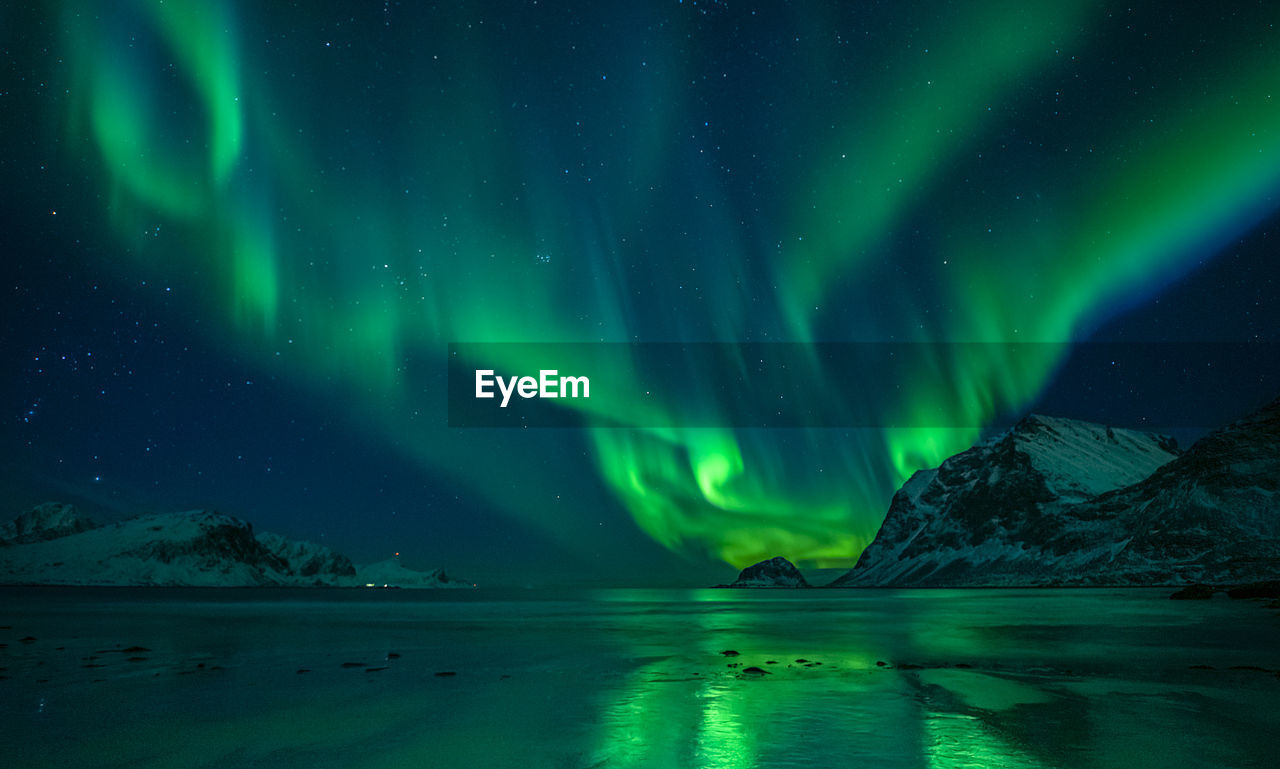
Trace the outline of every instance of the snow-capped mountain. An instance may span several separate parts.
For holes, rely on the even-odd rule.
[[[798,569],[784,557],[776,557],[771,559],[757,563],[742,570],[737,579],[728,587],[739,588],[805,588],[810,586]]]
[[[1074,583],[1096,581],[1098,564],[1114,560],[1128,538],[1120,535],[1113,520],[1103,520],[1087,506],[1094,500],[1143,480],[1178,456],[1175,443],[1166,437],[1074,420],[1031,415],[1004,434],[945,460],[938,468],[916,472],[895,495],[879,533],[853,569],[831,585],[958,585]]]
[[[1280,398],[1259,411],[1197,441],[1184,455],[1161,467],[1145,480],[1082,504],[1073,512],[1081,519],[1112,523],[1117,545],[1115,556],[1096,567],[1103,580],[1115,583],[1174,584],[1190,582],[1229,584],[1275,579],[1280,572]],[[1059,548],[1084,547],[1079,538],[1061,537]]]
[[[472,583],[468,583],[449,577],[444,570],[439,568],[424,572],[410,570],[401,565],[398,560],[393,558],[357,567],[356,582],[361,585],[384,586],[395,586],[409,588],[461,587],[467,588],[476,586]]]
[[[25,544],[52,539],[96,528],[98,524],[79,513],[72,505],[60,503],[45,503],[19,515],[15,519],[0,525],[0,545]]]
[[[255,537],[257,543],[273,556],[288,564],[290,571],[300,577],[324,579],[351,577],[356,575],[356,568],[345,555],[339,554],[322,545],[306,541],[291,540],[274,533],[262,533]]]
[[[371,583],[400,587],[461,587],[438,571],[423,573],[401,568],[393,573],[377,564],[370,579],[345,556],[316,543],[295,541],[270,533],[255,535],[250,523],[218,513],[201,510],[143,516],[102,526],[82,516],[70,505],[47,503],[17,517],[0,529],[0,584],[220,586],[361,586]]]

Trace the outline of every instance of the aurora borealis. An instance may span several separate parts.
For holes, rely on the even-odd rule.
[[[5,206],[26,224],[21,242],[75,243],[70,263],[35,251],[8,254],[13,293],[4,358],[23,376],[10,387],[11,412],[68,396],[39,355],[65,355],[25,328],[53,295],[103,290],[129,296],[128,308],[84,322],[106,334],[162,306],[169,346],[144,355],[174,377],[147,396],[197,403],[165,419],[167,452],[178,462],[208,449],[185,444],[181,423],[247,408],[174,351],[183,337],[223,362],[202,361],[274,383],[301,423],[330,411],[345,432],[420,470],[437,501],[403,513],[396,542],[485,508],[482,525],[450,524],[445,533],[481,543],[526,532],[586,559],[605,560],[634,546],[637,532],[694,562],[739,566],[776,555],[812,565],[850,565],[877,530],[891,495],[915,471],[966,448],[999,416],[1029,407],[1056,381],[1061,353],[1030,361],[996,355],[943,356],[896,386],[903,421],[937,403],[958,403],[972,428],[654,429],[641,411],[649,406],[608,397],[566,404],[596,426],[579,431],[452,430],[446,426],[441,368],[449,342],[1084,342],[1099,334],[1166,342],[1201,329],[1229,340],[1273,339],[1275,258],[1266,249],[1280,203],[1280,10],[1075,2],[979,2],[915,8],[856,3],[304,4],[300,8],[251,3],[61,2],[2,14],[7,52]],[[5,433],[17,463],[46,464],[62,445],[96,456],[152,428],[125,421],[72,439],[28,418]],[[246,505],[255,484],[227,470],[227,482],[147,492],[171,505]],[[382,480],[352,476],[338,504],[359,518]],[[245,511],[308,534],[307,513]],[[715,397],[696,388],[681,396],[715,414]],[[1200,295],[1201,303],[1171,308],[1161,297]],[[816,383],[847,388],[856,408],[858,383]]]

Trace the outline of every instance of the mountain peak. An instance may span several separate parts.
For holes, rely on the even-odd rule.
[[[439,570],[425,573],[378,564],[358,570],[347,557],[315,543],[290,540],[271,533],[255,534],[249,522],[214,511],[202,510],[145,515],[101,526],[81,517],[70,505],[48,504],[23,514],[0,528],[0,584],[146,585],[239,587],[256,585],[354,587],[372,583],[402,587],[472,587],[447,577]]]
[[[832,584],[909,585],[1161,584],[1192,582],[1244,582],[1272,576],[1280,559],[1280,399],[1249,416],[1204,437],[1184,453],[1163,436],[1032,414],[1003,435],[947,459],[930,475],[918,474],[895,495],[880,531],[855,567]]]
[[[798,569],[787,559],[779,556],[750,566],[742,570],[737,579],[729,587],[778,588],[797,588],[810,586]]]
[[[1026,556],[1027,548],[1053,531],[1061,508],[1137,483],[1177,457],[1170,438],[1071,419],[1031,414],[1004,433],[945,460],[936,470],[918,472],[896,493],[876,539],[861,556],[856,566],[834,584],[945,584],[964,579],[978,562],[1019,560]]]
[[[1176,441],[1170,437],[1079,420],[1031,414],[1021,420],[996,443],[1007,443],[1006,449],[1026,456],[1032,466],[1044,479],[1049,491],[1055,495],[1086,498],[1135,483],[1178,455]]]
[[[0,545],[10,545],[34,543],[58,538],[97,528],[99,524],[83,515],[72,505],[64,503],[46,502],[21,514],[0,526]]]
[[[356,568],[356,579],[358,584],[367,585],[394,585],[404,587],[452,587],[456,588],[476,586],[471,583],[466,583],[448,576],[442,567],[423,572],[411,570],[405,567],[394,557]]]

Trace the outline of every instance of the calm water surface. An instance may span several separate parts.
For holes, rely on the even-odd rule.
[[[1280,747],[1280,612],[1240,601],[1173,602],[1165,590],[994,590],[830,591],[606,590],[569,592],[86,589],[4,588],[0,601],[0,747],[9,767],[444,767],[726,767],[1273,767]]]

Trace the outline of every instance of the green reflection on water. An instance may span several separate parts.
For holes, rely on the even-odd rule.
[[[167,603],[115,598],[77,604],[10,601],[5,620],[39,642],[9,645],[4,702],[12,717],[0,720],[0,744],[33,743],[43,748],[39,760],[18,756],[16,766],[187,767],[547,767],[582,769],[665,767],[1073,767],[1266,766],[1277,728],[1280,628],[1262,607],[1222,600],[1186,608],[1160,591],[632,591],[513,600],[508,597],[336,604],[244,601]],[[135,663],[97,652],[124,640],[152,649]],[[377,666],[374,673],[340,664],[354,658]],[[80,662],[93,653],[107,663],[87,671]],[[771,673],[745,675],[750,665]],[[388,648],[403,656],[382,661]]]

